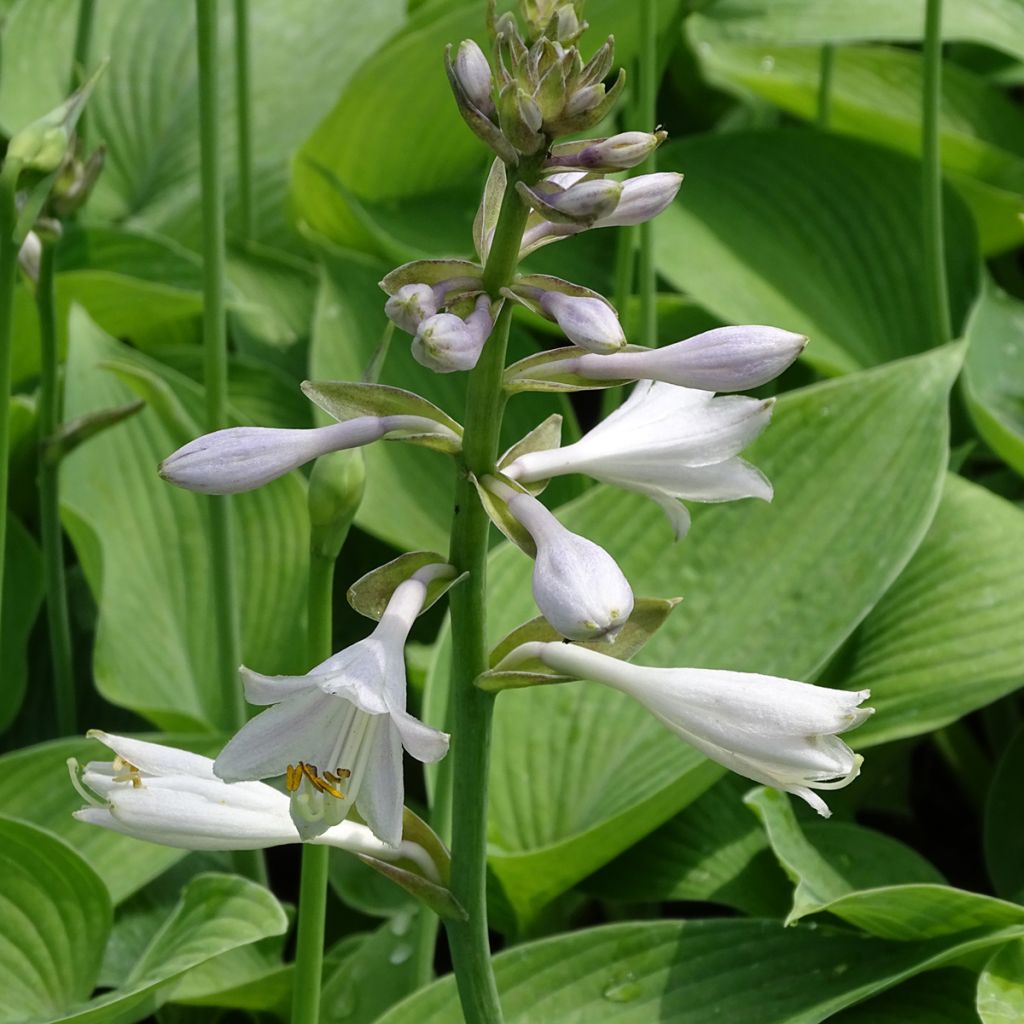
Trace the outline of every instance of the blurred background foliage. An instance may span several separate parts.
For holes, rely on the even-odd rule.
[[[499,981],[510,1020],[817,1022],[1007,1023],[1024,1019],[1024,747],[1019,690],[1024,677],[1024,5],[1018,0],[946,0],[941,129],[948,287],[956,345],[944,347],[928,328],[919,176],[924,0],[660,0],[658,118],[671,134],[657,163],[686,175],[679,197],[654,228],[661,343],[723,323],[770,323],[811,337],[805,360],[782,379],[775,423],[751,454],[776,485],[775,503],[696,508],[692,536],[675,547],[655,506],[572,478],[545,492],[566,523],[610,549],[641,594],[686,598],[641,659],[742,669],[871,690],[878,714],[850,738],[868,754],[863,778],[835,797],[833,822],[810,821],[783,797],[726,777],[620,695],[587,685],[523,691],[499,701],[491,783],[490,842]],[[194,10],[187,0],[99,0],[92,52],[111,61],[87,109],[87,143],[107,145],[107,165],[90,202],[59,243],[57,292],[67,418],[144,398],[145,410],[73,451],[61,471],[81,725],[161,734],[208,754],[218,749],[209,528],[202,497],[166,486],[154,472],[161,457],[202,431],[201,265]],[[359,378],[385,330],[380,277],[404,259],[471,253],[471,225],[489,156],[460,121],[441,66],[445,44],[486,34],[478,0],[252,0],[254,231],[243,232],[237,200],[231,10],[223,4],[223,131],[228,205],[231,413],[239,423],[309,427],[315,418],[296,386],[303,378]],[[95,753],[90,741],[54,735],[35,492],[38,337],[32,294],[23,282],[16,302],[11,504],[0,667],[0,827],[9,899],[43,917],[36,940],[10,925],[22,958],[0,956],[1,1020],[177,1021],[287,1014],[286,914],[275,895],[232,874],[226,858],[163,849],[74,823],[63,760]],[[263,672],[303,671],[307,520],[304,476],[299,472],[235,502],[244,662]],[[416,986],[417,910],[355,862],[336,857],[324,1019],[371,1022]],[[383,443],[367,449],[367,493],[339,565],[335,642],[340,648],[366,631],[341,599],[345,586],[398,550],[445,549],[453,479],[441,455]],[[78,0],[3,0],[0,127],[6,135],[58,104],[66,88]],[[612,235],[594,231],[532,255],[527,264],[609,293],[616,259]],[[449,649],[441,611],[421,619],[409,668],[422,714],[441,724]],[[526,559],[503,543],[493,551],[494,638],[533,614]],[[396,337],[381,376],[460,415],[465,378],[425,374]],[[562,412],[570,439],[596,420],[598,400],[516,396],[505,422],[509,445],[548,413]],[[634,71],[639,43],[636,4],[588,0],[589,47],[614,32],[619,63]],[[444,980],[381,1018],[391,1024],[453,1020],[454,986]],[[295,898],[296,852],[269,853],[273,890],[285,904]],[[512,348],[517,357],[554,342],[545,324],[517,314]],[[833,60],[827,119],[821,109],[822,52]],[[431,780],[409,779],[412,794],[425,803]]]

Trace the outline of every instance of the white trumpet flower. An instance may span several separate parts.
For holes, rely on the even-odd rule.
[[[263,782],[226,783],[215,776],[212,759],[171,747],[93,730],[88,734],[108,746],[116,756],[111,762],[88,762],[79,780],[77,761],[70,759],[71,780],[87,804],[72,814],[78,820],[142,840],[188,850],[249,850],[299,842],[300,836],[290,817],[287,796]],[[366,826],[345,821],[314,837],[313,842],[383,859],[411,859],[432,878],[437,871],[426,851],[417,844],[403,840],[398,847],[381,842]]]
[[[772,486],[760,471],[737,455],[758,436],[770,420],[773,400],[763,401],[742,396],[715,397],[713,393],[660,382],[639,381],[626,402],[575,443],[563,447],[524,453],[502,470],[504,475],[525,484],[575,472],[652,497],[666,511],[678,539],[688,531],[690,515],[680,501],[721,502],[750,497],[771,501]]]
[[[249,426],[224,429],[196,438],[167,457],[158,468],[161,477],[171,483],[188,490],[209,494],[232,494],[253,490],[322,455],[365,445],[397,432],[450,434],[457,441],[456,436],[449,428],[426,417],[403,415],[363,416],[319,428],[297,429],[254,427]]]
[[[375,835],[392,846],[400,842],[403,799],[402,748],[423,763],[438,761],[448,750],[448,735],[430,728],[407,713],[404,645],[414,620],[423,607],[428,582],[451,572],[450,566],[425,567],[397,587],[373,634],[340,652],[302,676],[265,676],[241,669],[247,701],[259,705],[274,705],[251,720],[230,740],[214,763],[214,774],[229,783],[285,775],[292,819],[303,839],[310,839],[344,820],[353,804]]]
[[[831,814],[826,802],[814,791],[843,788],[857,777],[863,760],[836,735],[860,726],[874,711],[860,706],[870,695],[868,691],[842,691],[759,674],[692,668],[654,668],[639,666],[575,645],[534,642],[517,647],[502,663],[503,668],[534,658],[561,674],[603,683],[631,696],[680,737],[714,761],[749,779],[799,796],[825,818]]]
[[[519,492],[489,477],[484,484],[505,501],[510,513],[530,534],[537,548],[532,577],[532,588],[535,602],[548,623],[562,635],[571,639],[613,641],[629,618],[633,608],[634,598],[629,583],[611,555],[597,544],[568,530],[543,504],[531,495]]]

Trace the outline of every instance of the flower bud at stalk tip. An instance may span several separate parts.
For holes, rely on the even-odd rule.
[[[310,476],[307,497],[310,526],[310,551],[313,556],[332,560],[338,557],[362,499],[365,482],[365,465],[362,452],[358,450],[332,452],[317,459]]]
[[[468,39],[460,42],[455,61],[455,71],[460,83],[471,101],[485,114],[491,114],[495,108],[492,96],[492,85],[491,68],[482,50],[474,40]]]

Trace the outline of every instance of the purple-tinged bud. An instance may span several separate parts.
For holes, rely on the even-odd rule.
[[[599,298],[570,295],[555,291],[545,291],[539,299],[539,304],[545,313],[555,320],[568,339],[576,345],[595,353],[610,353],[618,351],[626,345],[626,340],[616,312],[609,304]]]
[[[440,313],[429,317],[420,324],[412,345],[412,353],[417,362],[437,372],[444,373],[473,369],[493,326],[488,295],[482,295],[478,298],[475,310],[464,320],[452,313]]]
[[[548,169],[579,169],[607,172],[631,168],[643,162],[668,137],[665,131],[650,133],[633,131],[618,134],[609,138],[577,141],[554,146],[546,163]]]
[[[490,66],[482,50],[474,40],[468,39],[460,42],[455,61],[455,72],[467,96],[480,111],[489,115],[494,111],[495,107],[492,95],[492,79]]]
[[[567,102],[563,116],[570,117],[587,112],[598,105],[605,97],[605,88],[603,84],[589,86],[576,90]]]
[[[386,301],[385,310],[387,317],[398,327],[410,334],[415,335],[422,321],[436,314],[438,308],[433,287],[422,283],[405,285]]]
[[[517,185],[520,194],[541,216],[550,221],[591,226],[614,214],[623,194],[624,186],[620,182],[602,179],[579,181],[563,191],[544,191],[540,188],[530,188],[523,183]]]
[[[622,185],[621,197],[617,205],[609,215],[601,217],[593,226],[606,227],[635,225],[651,220],[669,206],[679,191],[683,178],[681,174],[673,172],[658,172],[627,179]]]

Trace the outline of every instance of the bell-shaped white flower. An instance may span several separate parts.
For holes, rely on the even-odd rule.
[[[552,289],[541,293],[537,301],[545,313],[554,319],[570,341],[588,351],[605,354],[617,351],[625,346],[626,339],[616,312],[608,303],[599,298],[569,295]]]
[[[750,497],[772,500],[772,487],[762,473],[737,455],[769,424],[773,402],[738,396],[715,397],[713,393],[660,382],[639,381],[627,401],[575,443],[563,447],[524,453],[502,470],[504,475],[525,484],[575,472],[652,497],[664,508],[679,539],[687,532],[690,516],[680,501],[720,502]]]
[[[434,288],[424,283],[413,283],[400,287],[385,303],[385,314],[394,324],[407,333],[415,335],[422,321],[438,313],[438,306]]]
[[[836,735],[859,726],[874,710],[859,706],[870,696],[869,691],[842,691],[759,674],[694,668],[653,668],[634,665],[582,647],[557,643],[527,643],[511,653],[502,666],[536,658],[559,673],[603,683],[631,696],[680,737],[713,760],[748,779],[795,794],[826,818],[831,811],[816,791],[843,788],[858,776],[862,760]]]
[[[246,426],[223,429],[197,438],[180,448],[162,462],[159,468],[160,475],[169,482],[185,489],[208,494],[234,494],[255,489],[324,454],[357,447],[376,441],[394,432],[431,432],[452,433],[447,427],[425,417],[402,415],[364,416],[318,428],[300,429],[271,428]]]
[[[301,838],[289,814],[289,800],[283,793],[262,782],[226,783],[214,774],[212,759],[176,748],[92,730],[89,734],[110,748],[116,756],[111,762],[88,762],[79,780],[77,762],[69,761],[72,781],[87,804],[73,813],[76,819],[142,840],[188,850],[249,850],[299,842]],[[427,852],[417,844],[404,841],[397,847],[382,842],[364,825],[343,821],[314,838],[313,842],[388,860],[403,858],[414,860],[429,876],[437,873]]]
[[[339,652],[304,676],[263,676],[243,668],[241,673],[247,700],[254,705],[274,705],[248,722],[228,743],[214,764],[215,775],[229,782],[286,776],[291,816],[303,840],[311,838],[344,820],[353,805],[379,839],[394,846],[400,841],[403,799],[402,748],[424,763],[437,761],[447,752],[449,736],[428,727],[407,713],[404,645],[413,622],[423,606],[429,581],[451,570],[446,566],[427,566],[398,586],[371,636]]]
[[[596,381],[619,380],[653,380],[711,392],[730,392],[748,390],[772,380],[792,364],[808,343],[805,336],[768,326],[748,325],[717,328],[660,348],[627,350],[605,355],[584,354],[579,356],[571,355],[530,371],[533,377],[571,373]]]
[[[495,108],[492,95],[492,82],[491,69],[486,57],[475,40],[467,39],[461,42],[458,48],[454,64],[455,73],[467,96],[478,109],[486,114],[491,114]]]
[[[529,533],[537,547],[532,577],[532,588],[535,602],[548,623],[565,637],[578,640],[613,640],[629,618],[632,611],[634,598],[629,583],[613,558],[600,546],[564,527],[544,505],[531,495],[519,492],[489,478],[487,483],[506,503],[510,513]]]
[[[490,298],[484,293],[478,297],[474,311],[464,320],[453,313],[440,313],[429,317],[420,323],[415,335],[412,346],[413,357],[422,365],[437,372],[444,373],[472,369],[476,364],[493,326]]]

